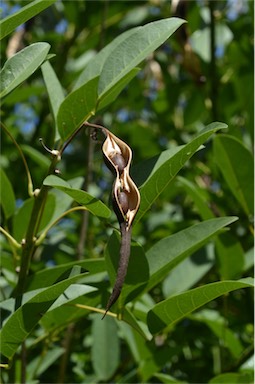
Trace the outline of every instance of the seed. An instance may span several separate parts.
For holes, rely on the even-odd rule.
[[[124,158],[121,154],[117,153],[115,153],[111,158],[111,160],[114,164],[117,168],[118,166],[119,173],[122,173],[124,170],[126,166],[126,162]]]
[[[128,200],[128,194],[125,192],[118,192],[118,202],[125,216],[127,212],[129,207]]]

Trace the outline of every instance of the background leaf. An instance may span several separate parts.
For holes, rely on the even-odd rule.
[[[221,135],[214,138],[214,153],[216,162],[231,191],[248,215],[253,213],[254,209],[253,186],[253,162],[252,155],[250,152],[240,141],[233,137],[226,135]]]
[[[2,168],[0,168],[0,181],[1,179],[0,188],[0,202],[6,219],[7,219],[13,215],[15,210],[15,197],[14,192],[12,188],[12,186],[7,176]]]
[[[98,380],[105,381],[111,378],[117,368],[119,364],[120,359],[120,355],[119,340],[117,334],[117,328],[115,319],[108,316],[104,317],[106,321],[102,321],[100,315],[95,315],[93,320],[92,333],[93,340],[92,349],[92,362],[95,372],[97,376]]]

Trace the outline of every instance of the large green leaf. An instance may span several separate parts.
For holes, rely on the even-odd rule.
[[[0,98],[6,95],[28,78],[42,63],[45,59],[50,49],[50,44],[43,42],[34,43],[20,51],[5,62],[0,74]]]
[[[119,337],[118,339],[116,320],[109,316],[108,316],[102,321],[101,315],[95,315],[93,319],[92,330],[92,341],[93,339],[91,355],[93,367],[99,381],[105,382],[110,379],[118,367],[120,360],[120,352]]]
[[[141,218],[151,206],[156,199],[169,184],[183,166],[206,140],[214,133],[220,129],[225,129],[228,125],[218,122],[216,122],[209,125],[198,134],[192,141],[185,145],[162,152],[161,154],[141,165],[136,167],[134,178],[138,185],[141,185],[140,191],[141,197],[141,204],[135,220],[136,221],[140,220]]]
[[[36,0],[28,4],[23,7],[18,11],[15,14],[11,15],[0,21],[0,39],[2,39],[10,33],[12,32],[19,26],[35,16],[36,15],[53,4],[57,0]]]
[[[119,44],[137,31],[140,27],[136,27],[124,32],[118,36],[112,41],[93,57],[88,63],[76,82],[73,90],[79,88],[86,83],[94,78],[98,77],[101,73],[102,69],[107,58],[111,53]]]
[[[52,175],[47,177],[44,181],[44,185],[50,186],[58,189],[64,192],[68,195],[72,197],[75,201],[84,206],[85,206],[88,211],[100,218],[109,218],[111,214],[110,209],[103,203],[86,192],[82,190],[74,188],[69,184],[62,179],[56,176]]]
[[[59,140],[59,135],[57,129],[57,116],[59,108],[65,97],[64,92],[55,72],[51,65],[49,61],[46,61],[41,67],[42,72],[49,97],[50,103],[54,118],[55,122],[55,130],[56,128],[55,141]]]
[[[57,118],[57,125],[60,136],[63,141],[67,140],[82,124],[86,120],[90,117],[95,114],[96,107],[97,101],[97,90],[98,78],[94,78],[79,88],[70,93],[61,104],[58,111]]]
[[[235,217],[224,217],[222,218],[218,218],[212,219],[199,223],[168,237],[162,239],[149,249],[146,254],[149,265],[150,273],[150,278],[147,289],[151,289],[153,287],[159,282],[177,265],[196,250],[206,243],[211,237],[218,233],[221,229],[238,219]]]
[[[109,104],[115,100],[120,93],[125,87],[135,76],[139,71],[141,69],[137,68],[134,68],[122,78],[107,92],[98,100],[97,110],[99,110],[105,107]]]
[[[253,196],[254,164],[252,154],[239,140],[231,136],[222,134],[215,137],[214,140],[214,159],[219,168],[231,191],[238,201],[244,210],[248,215],[253,215],[254,211],[254,194]]]
[[[233,281],[229,280],[218,282],[208,284],[191,290],[169,298],[155,305],[153,309],[149,311],[147,319],[150,331],[154,334],[176,323],[192,312],[209,302],[229,292],[243,288],[253,287],[254,283],[252,278],[246,278],[241,280]]]
[[[15,210],[15,197],[13,189],[11,184],[6,174],[2,168],[0,168],[0,181],[1,179],[0,186],[0,204],[3,210],[6,219],[7,219],[13,215]]]
[[[40,290],[40,292],[35,294],[32,298],[22,305],[7,319],[1,331],[1,353],[8,358],[12,358],[21,343],[27,338],[29,334],[58,297],[72,284],[78,280],[85,274],[81,272],[81,267],[74,267],[66,279],[44,289]]]
[[[177,18],[170,18],[149,23],[142,27],[138,27],[136,31],[123,40],[118,44],[107,58],[104,64],[100,77],[98,87],[98,96],[100,97],[107,92],[122,78],[149,55],[152,52],[156,49],[176,31],[185,21]]]

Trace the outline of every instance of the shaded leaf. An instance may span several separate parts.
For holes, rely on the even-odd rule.
[[[251,371],[252,372],[248,372],[234,373],[236,372],[230,373],[232,372],[221,374],[215,377],[208,382],[211,384],[226,384],[224,383],[232,384],[250,384],[253,382],[254,378],[253,372]]]
[[[205,285],[169,298],[155,305],[153,309],[149,311],[147,319],[150,331],[154,334],[176,323],[192,312],[209,302],[229,292],[239,289],[253,287],[254,285],[252,278],[246,278],[235,281],[225,281],[217,282]]]
[[[228,348],[234,358],[239,358],[241,355],[244,349],[237,335],[228,327],[224,318],[216,311],[207,309],[208,310],[203,310],[196,313],[190,316],[190,318],[205,323],[223,343],[225,348]]]
[[[247,214],[252,215],[254,211],[254,205],[253,184],[254,176],[253,172],[254,168],[252,153],[236,138],[228,135],[219,135],[214,138],[213,151],[214,149],[214,159],[219,168],[231,191]]]
[[[1,88],[0,98],[6,95],[28,78],[42,63],[45,59],[50,49],[50,44],[43,42],[38,42],[40,43],[35,43],[23,49],[6,61],[1,71],[0,76],[0,90]]]
[[[0,206],[1,204],[6,219],[7,219],[13,215],[15,210],[15,197],[13,189],[11,184],[6,174],[2,168],[0,168]]]
[[[31,146],[27,145],[23,144],[25,145],[20,145],[21,148],[23,152],[29,156],[33,161],[43,169],[48,169],[51,163],[49,158],[44,155],[36,149]]]
[[[120,360],[120,353],[119,338],[118,338],[116,321],[111,317],[107,315],[103,322],[100,315],[95,315],[93,319],[92,330],[92,337],[93,341],[92,346],[92,362],[94,370],[97,376],[98,380],[102,381],[106,381],[111,378],[114,373],[118,367]]]

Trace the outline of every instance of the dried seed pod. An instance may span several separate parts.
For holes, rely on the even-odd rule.
[[[129,173],[132,157],[132,152],[129,146],[124,142],[114,135],[104,127],[92,124],[86,122],[85,125],[93,127],[102,130],[106,137],[102,147],[105,161],[108,168],[116,174],[116,179],[114,183],[112,193],[113,207],[119,222],[120,228],[121,238],[120,257],[117,275],[113,290],[107,304],[105,313],[103,318],[111,307],[117,300],[121,292],[127,271],[130,253],[131,235],[132,224],[140,204],[140,194],[134,182],[131,178]]]
[[[106,139],[103,144],[102,149],[110,169],[114,169],[116,173],[116,180],[113,189],[113,199],[114,209],[120,223],[124,221],[127,223],[127,229],[128,231],[140,206],[140,195],[138,190],[129,173],[132,157],[132,151],[128,145],[106,129],[104,129]],[[128,208],[126,212],[122,209],[122,203],[119,199],[121,191],[122,192],[128,193]]]

